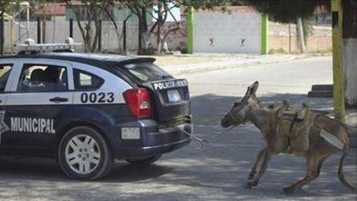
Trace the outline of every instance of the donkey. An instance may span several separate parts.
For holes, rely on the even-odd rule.
[[[356,187],[347,182],[343,174],[343,163],[349,148],[348,128],[338,121],[310,110],[305,105],[303,110],[295,112],[295,115],[290,115],[289,112],[285,113],[284,111],[290,111],[289,106],[286,102],[278,106],[264,107],[260,102],[255,95],[259,85],[257,81],[248,87],[244,97],[239,101],[235,102],[230,111],[225,115],[221,121],[222,127],[227,128],[233,126],[237,126],[251,121],[263,134],[266,145],[266,147],[259,152],[255,163],[250,172],[246,186],[249,189],[257,186],[261,177],[266,170],[269,161],[272,155],[282,153],[292,154],[305,157],[307,169],[306,176],[300,180],[283,189],[286,194],[294,193],[298,189],[311,182],[319,176],[321,167],[325,159],[334,154],[342,150],[343,154],[340,160],[338,171],[338,176],[341,182],[351,189],[356,191]],[[295,130],[298,130],[293,133],[303,136],[294,141],[290,132]],[[289,121],[288,129],[282,129],[282,121]]]

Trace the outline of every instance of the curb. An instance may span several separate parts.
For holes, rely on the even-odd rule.
[[[202,63],[200,64],[190,64],[171,66],[161,66],[162,68],[172,74],[177,75],[190,74],[194,73],[207,72],[221,70],[238,68],[244,66],[254,65],[271,64],[280,63],[298,60],[315,57],[314,55],[308,55],[288,56],[283,56],[283,57],[285,58],[281,58],[282,56],[281,56],[274,55],[274,57],[272,56],[259,56],[255,58],[239,60],[231,63],[227,62]]]

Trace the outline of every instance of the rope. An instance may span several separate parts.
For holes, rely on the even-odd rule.
[[[188,132],[183,129],[185,128],[178,127],[180,130],[182,132],[186,135],[190,137],[191,139],[196,141],[200,145],[200,149],[204,148],[203,147],[203,144],[206,143],[210,143],[206,140],[196,136],[191,133]]]

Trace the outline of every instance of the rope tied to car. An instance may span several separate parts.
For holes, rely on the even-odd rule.
[[[184,128],[178,127],[180,130],[182,132],[200,145],[200,149],[202,149],[204,144],[207,143],[205,144],[210,143],[205,139],[203,139],[185,130]],[[191,130],[192,132],[192,129]]]

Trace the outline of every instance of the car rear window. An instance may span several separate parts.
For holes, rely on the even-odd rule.
[[[152,63],[136,63],[134,64],[127,64],[124,66],[126,71],[128,72],[138,80],[141,82],[147,82],[160,80],[165,79],[169,79],[173,77],[170,75],[165,71],[156,65]]]
[[[101,78],[88,72],[82,70],[74,69],[73,74],[74,72],[74,81],[75,89],[78,90],[86,90],[84,91],[96,90],[100,88],[104,82],[105,81]]]
[[[12,65],[13,64],[0,64],[0,92],[3,92],[5,89],[6,84],[9,77],[10,71],[11,73]]]

